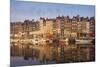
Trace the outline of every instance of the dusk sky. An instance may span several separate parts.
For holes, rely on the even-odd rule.
[[[29,2],[19,1],[11,0],[11,17],[10,15],[11,19],[10,17],[11,22],[18,21],[24,21],[26,19],[31,19],[29,20],[33,19],[36,19],[37,20],[41,17],[50,18],[54,18],[58,16],[65,16],[69,15],[70,17],[78,15],[85,17],[88,17],[86,16],[90,17],[95,16],[95,6],[91,5],[78,5],[66,4],[48,3],[33,2]]]

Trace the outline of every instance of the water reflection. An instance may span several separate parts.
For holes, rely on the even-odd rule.
[[[27,60],[31,59],[35,61],[39,61],[40,63],[38,64],[47,64],[51,62],[52,64],[52,62],[57,63],[63,63],[78,62],[93,61],[95,61],[95,45],[93,43],[87,44],[81,44],[77,42],[73,41],[75,40],[68,42],[69,41],[65,42],[61,40],[60,42],[58,39],[54,39],[56,40],[52,40],[52,42],[46,41],[46,44],[40,44],[36,45],[29,43],[22,45],[24,44],[20,44],[20,47],[19,45],[15,45],[11,46],[11,58],[14,57],[18,56],[19,57],[23,57],[23,59],[29,61]]]

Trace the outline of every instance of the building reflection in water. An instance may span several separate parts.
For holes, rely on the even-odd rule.
[[[34,60],[35,59],[42,62],[47,61],[47,62],[50,61],[56,61],[56,63],[60,63],[69,62],[67,63],[72,62],[84,62],[91,61],[95,61],[95,45],[93,44],[69,44],[71,45],[62,43],[61,44],[56,40],[51,44],[52,43],[48,43],[44,46],[39,46],[39,48],[33,47],[33,44],[29,43],[26,45],[24,43],[24,47],[23,45],[19,47],[20,46],[15,45],[11,46],[11,57],[17,56],[22,57],[23,57],[23,59],[27,60],[31,58],[32,59]]]

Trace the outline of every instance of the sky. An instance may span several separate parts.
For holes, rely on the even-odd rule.
[[[71,4],[65,4],[51,3],[36,2],[31,2],[21,1],[11,0],[10,11],[10,21],[13,22],[20,21],[24,21],[26,19],[32,20],[33,19],[37,20],[41,17],[48,18],[54,18],[58,16],[68,16],[72,17],[78,15],[85,17],[91,17],[95,16],[95,6],[91,5],[81,5],[77,4],[79,5]]]

